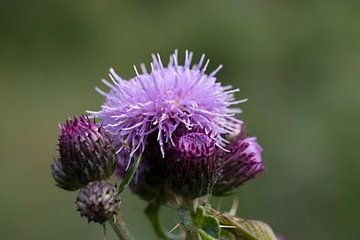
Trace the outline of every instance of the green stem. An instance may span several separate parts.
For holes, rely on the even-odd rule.
[[[135,174],[139,166],[140,162],[141,162],[142,154],[140,154],[136,159],[136,160],[133,165],[126,174],[123,179],[123,180],[119,186],[119,194],[123,192],[125,188],[127,188]]]
[[[122,218],[120,214],[119,214],[115,216],[113,221],[109,221],[114,231],[120,240],[134,240],[134,238],[131,234],[125,222]],[[118,190],[120,195],[124,190],[126,188],[127,188],[135,174],[138,168],[141,161],[142,155],[140,154],[136,159],[136,160],[133,165],[126,174],[123,179],[123,180],[119,186]]]
[[[115,216],[114,215],[114,220],[111,220],[109,221],[114,231],[120,240],[134,240],[134,238],[131,234],[125,222],[122,218],[120,214],[119,214]]]
[[[197,232],[193,231],[186,230],[186,238],[184,239],[189,240],[199,240]]]
[[[181,237],[175,234],[170,233],[161,225],[160,220],[160,210],[162,206],[166,203],[166,200],[165,200],[160,197],[149,203],[145,210],[145,213],[155,231],[156,234],[158,238],[163,239],[172,239],[172,240],[176,239],[180,239]]]
[[[145,213],[149,220],[156,233],[157,236],[162,239],[168,239],[169,237],[166,233],[161,225],[159,215],[160,210],[161,206],[162,205],[161,200],[158,199],[154,201],[149,203],[145,210]]]
[[[186,208],[189,212],[189,215],[191,219],[192,224],[196,223],[195,222],[196,210],[196,206],[195,201],[191,199],[187,199],[186,201],[185,199],[185,204]],[[186,229],[186,240],[197,240],[199,239],[198,230],[194,231],[194,229]]]

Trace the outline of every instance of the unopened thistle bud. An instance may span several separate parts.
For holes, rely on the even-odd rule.
[[[77,209],[80,213],[82,217],[86,217],[89,222],[93,221],[101,224],[105,222],[115,215],[117,212],[120,201],[116,188],[111,184],[105,181],[100,181],[98,182],[92,182],[90,183],[79,191],[76,201]]]
[[[62,126],[60,126],[59,147],[59,151],[60,155],[58,159],[52,167],[52,174],[58,186],[69,191],[78,189],[92,181],[96,181],[106,179],[112,175],[115,169],[117,159],[110,135],[100,126],[100,127],[92,120],[82,115],[80,118],[76,118],[69,120]]]
[[[78,189],[82,186],[76,179],[72,178],[70,174],[65,173],[62,163],[61,159],[56,159],[54,164],[51,166],[52,170],[52,175],[56,182],[56,185],[59,186],[59,187],[69,191],[74,191]]]
[[[149,136],[144,152],[143,152],[141,161],[136,173],[132,180],[130,184],[130,188],[134,193],[140,197],[145,200],[150,201],[156,198],[161,195],[164,195],[164,184],[163,173],[159,167],[158,167],[162,160],[161,153],[156,140],[157,134],[153,134]],[[118,161],[116,174],[120,177],[124,177],[127,172],[131,167],[130,152],[122,151],[118,156]]]
[[[166,157],[163,161],[162,166],[164,170],[164,174],[167,183],[175,194],[187,198],[195,198],[203,196],[209,193],[217,177],[216,160],[215,162],[216,143],[209,135],[202,132],[195,132],[197,131],[190,132],[188,131],[175,138],[175,145],[168,148],[166,153]]]
[[[219,166],[219,172],[221,172],[219,179],[215,185],[213,195],[222,195],[232,190],[242,184],[248,180],[253,178],[257,175],[263,172],[265,168],[262,161],[261,154],[262,150],[261,146],[257,143],[255,137],[243,137],[239,136],[232,141],[228,147],[231,152],[222,152],[219,157],[221,162]]]

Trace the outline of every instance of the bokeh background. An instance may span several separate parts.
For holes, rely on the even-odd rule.
[[[100,79],[107,78],[107,70],[113,66],[125,79],[134,76],[132,65],[150,61],[150,53],[159,52],[165,60],[176,47],[182,54],[186,48],[195,51],[195,61],[204,51],[211,59],[210,70],[221,64],[225,66],[218,76],[223,83],[242,88],[237,97],[250,99],[242,107],[244,112],[241,116],[247,123],[250,134],[257,136],[265,150],[263,157],[268,170],[264,175],[242,187],[237,195],[227,198],[222,205],[225,211],[234,197],[240,200],[238,215],[249,218],[262,219],[289,240],[316,239],[358,239],[360,183],[359,139],[360,135],[360,4],[355,1],[277,1],[273,0],[183,1],[150,0],[134,1],[108,0],[101,1],[53,0],[0,0],[0,239],[103,239],[102,227],[88,223],[74,211],[74,194],[55,188],[50,172],[50,166],[56,153],[58,124],[70,116],[82,114],[86,110],[97,110],[104,99],[94,91],[94,86],[102,86]],[[122,211],[137,239],[157,239],[143,213],[145,203],[128,192],[123,198]],[[175,225],[174,212],[163,210],[163,221],[170,228]],[[116,239],[109,229],[106,239]]]

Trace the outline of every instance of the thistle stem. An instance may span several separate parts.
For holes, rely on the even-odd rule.
[[[123,192],[125,188],[127,188],[129,185],[137,170],[141,161],[142,155],[141,153],[136,159],[136,160],[133,165],[129,170],[124,177],[122,182],[120,183],[118,191],[119,191],[119,194]]]
[[[119,214],[115,216],[114,217],[113,221],[109,221],[114,231],[120,240],[134,240],[134,238],[130,232],[125,222],[122,218],[120,214]]]
[[[149,204],[145,210],[145,213],[149,220],[155,231],[157,236],[161,239],[169,239],[169,237],[164,230],[161,225],[159,217],[159,213],[161,206],[162,203],[158,200],[156,200],[154,201],[149,203]]]
[[[196,209],[196,204],[195,200],[189,200],[189,199],[185,201],[190,215],[192,219],[192,221],[194,221]],[[186,230],[186,240],[198,240],[199,238],[198,233],[194,231],[188,230]]]
[[[198,238],[198,234],[196,232],[192,232],[188,230],[186,232],[186,240],[196,240],[200,239]]]

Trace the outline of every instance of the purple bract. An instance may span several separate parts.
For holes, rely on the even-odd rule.
[[[68,119],[64,125],[60,125],[59,148],[59,157],[52,166],[52,174],[58,186],[69,191],[76,190],[92,181],[95,181],[109,178],[115,170],[117,159],[115,152],[115,148],[112,143],[112,139],[109,133],[102,127],[97,125],[95,121],[83,116],[78,117],[80,118]]]
[[[261,147],[256,141],[256,137],[245,137],[239,136],[229,143],[229,148],[230,152],[224,152],[220,153],[219,157],[221,161],[219,172],[221,172],[221,176],[216,184],[214,188],[214,195],[221,195],[230,191],[261,173],[264,172],[265,168],[262,161],[261,153],[263,149]]]

